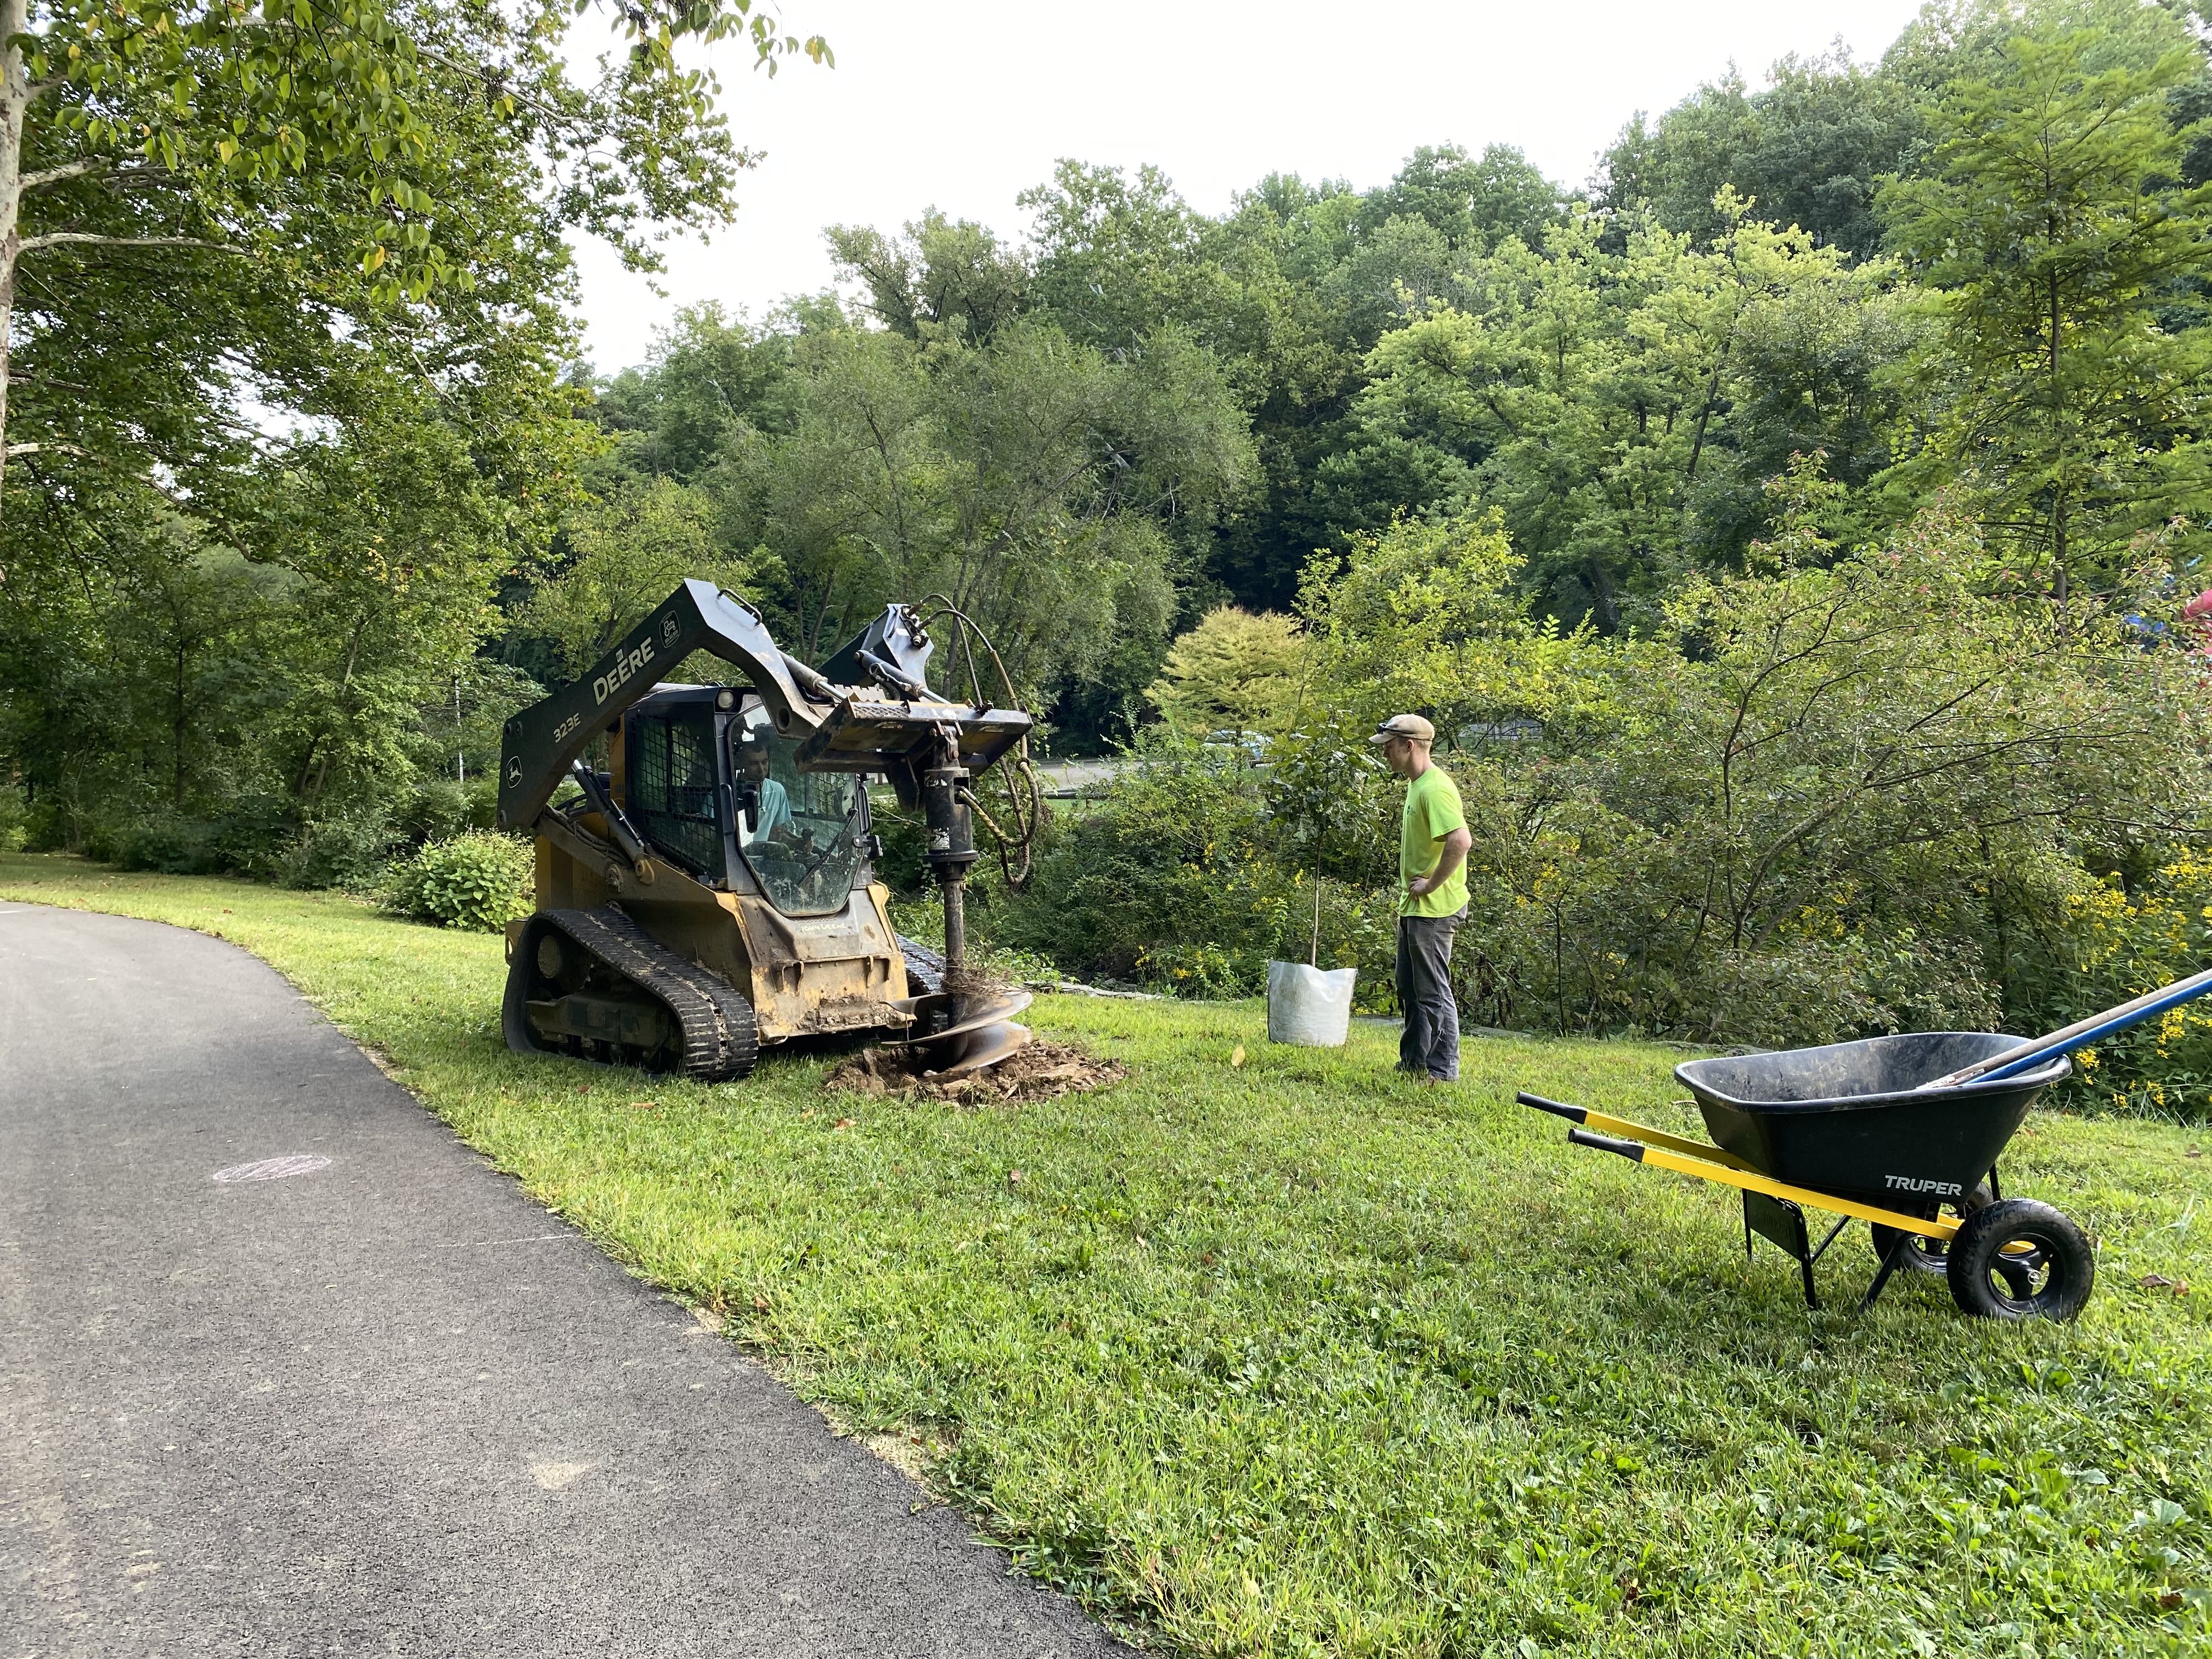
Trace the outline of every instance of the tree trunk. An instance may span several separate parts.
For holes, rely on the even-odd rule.
[[[2053,542],[2054,561],[2053,594],[2063,609],[2068,598],[2069,586],[2068,562],[2069,554],[2063,497],[2055,497],[2053,506]]]
[[[336,699],[342,715],[350,716],[350,683],[356,666],[359,650],[371,618],[365,611],[352,635]],[[327,748],[323,748],[311,782],[307,780],[307,768],[303,764],[301,778],[306,800],[311,805],[318,801],[328,773],[331,756]],[[319,737],[313,747],[321,748]]]
[[[173,716],[173,804],[176,811],[182,812],[185,799],[185,746],[187,705],[187,648],[180,620],[175,659],[176,670]]]
[[[1616,635],[1620,629],[1620,617],[1616,592],[1610,574],[1599,557],[1592,556],[1586,561],[1586,570],[1606,635]]]
[[[312,738],[296,776],[293,792],[295,799],[306,799],[307,789],[323,741],[323,734],[318,733]]]
[[[1717,404],[1718,383],[1725,360],[1725,352],[1716,362],[1695,429],[1692,448],[1686,468],[1685,483],[1694,483],[1706,436],[1710,417]]]
[[[2057,453],[2052,495],[2052,522],[2054,567],[2053,595],[2057,607],[2060,638],[2066,638],[2069,585],[2065,480],[2066,422],[2063,386],[2061,378],[2062,302],[2057,272],[2054,268],[2048,283],[2048,311],[2050,398]]]
[[[27,0],[0,0],[0,483],[3,483],[7,452],[9,375],[16,263],[21,238],[20,222],[23,140],[32,97],[18,38],[27,32]]]

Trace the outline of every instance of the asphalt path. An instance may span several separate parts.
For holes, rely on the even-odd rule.
[[[456,1139],[264,964],[222,941],[149,922],[0,904],[0,1659],[195,1655],[690,1656],[1101,1656],[1119,1651],[1067,1603],[1007,1574],[1002,1556],[677,1305],[634,1279]]]

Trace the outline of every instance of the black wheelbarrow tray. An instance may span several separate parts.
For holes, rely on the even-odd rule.
[[[2094,1253],[2079,1227],[2056,1208],[2036,1200],[2002,1196],[1996,1162],[2036,1099],[2071,1070],[2068,1055],[2057,1052],[2016,1074],[1947,1085],[1950,1073],[2026,1048],[2018,1036],[1987,1032],[1938,1032],[1887,1036],[1793,1051],[1705,1059],[1678,1065],[1674,1074],[1696,1099],[1714,1146],[1599,1112],[1522,1093],[1519,1103],[1571,1119],[1570,1141],[1737,1188],[1742,1192],[1747,1255],[1754,1235],[1766,1238],[1799,1262],[1808,1305],[1818,1308],[1812,1267],[1851,1219],[1870,1223],[1880,1266],[1860,1307],[1869,1308],[1895,1271],[1942,1274],[1963,1311],[1991,1318],[2073,1317],[2094,1285]],[[1809,1207],[1840,1217],[1817,1246],[1811,1244],[1804,1213]]]

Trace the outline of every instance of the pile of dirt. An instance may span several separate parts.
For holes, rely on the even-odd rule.
[[[862,1051],[834,1071],[826,1080],[827,1088],[875,1097],[900,1096],[985,1104],[1037,1101],[1101,1087],[1125,1078],[1127,1069],[1117,1061],[1097,1059],[1073,1046],[1034,1040],[982,1074],[942,1084],[923,1078],[906,1050],[875,1048]]]

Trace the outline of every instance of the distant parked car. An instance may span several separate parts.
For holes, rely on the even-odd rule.
[[[1470,724],[1461,727],[1455,734],[1455,744],[1462,749],[1471,749],[1492,744],[1533,741],[1542,737],[1544,729],[1540,722],[1525,718],[1516,718],[1497,721]]]
[[[1235,749],[1239,750],[1254,764],[1265,763],[1272,741],[1265,733],[1247,731],[1225,729],[1207,732],[1202,741],[1206,747]]]

